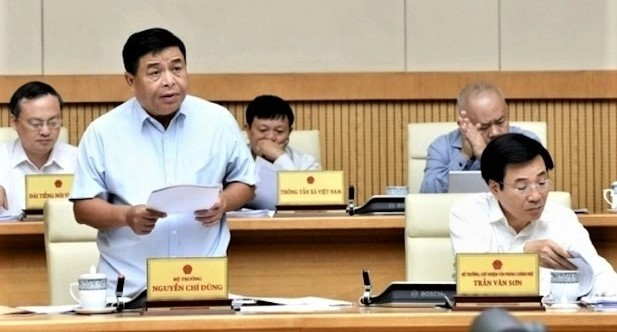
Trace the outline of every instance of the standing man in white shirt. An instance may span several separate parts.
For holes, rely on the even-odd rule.
[[[122,52],[125,70],[125,80],[135,96],[91,122],[83,135],[78,148],[78,161],[71,196],[77,221],[98,229],[97,244],[100,254],[98,271],[110,276],[123,274],[126,278],[124,291],[127,296],[134,297],[142,293],[146,286],[146,260],[153,257],[226,257],[231,234],[224,213],[239,208],[254,197],[255,171],[254,162],[236,121],[228,110],[219,105],[188,94],[188,77],[185,46],[181,39],[166,29],[150,28],[133,34],[127,39]],[[160,188],[178,184],[219,185],[223,188],[216,202],[207,209],[167,214],[163,211],[148,209],[145,204],[151,192]],[[116,278],[108,278],[108,294],[112,295],[116,287]],[[144,303],[133,303],[138,306]]]
[[[245,114],[246,120],[245,129],[248,135],[250,148],[255,160],[260,179],[257,184],[256,197],[246,206],[252,208],[274,210],[276,203],[276,172],[281,170],[286,171],[300,170],[301,171],[320,170],[321,168],[315,157],[292,148],[288,145],[290,135],[293,129],[294,115],[291,107],[288,102],[277,96],[271,95],[260,95],[249,103]]]
[[[609,263],[598,254],[591,241],[588,233],[571,209],[546,200],[552,183],[548,172],[555,166],[549,152],[536,140],[519,133],[508,133],[495,138],[487,144],[481,158],[481,173],[489,188],[490,192],[469,195],[453,205],[450,215],[450,232],[454,253],[524,253],[535,253],[539,254],[540,270],[540,291],[542,295],[548,295],[550,288],[550,269],[571,270],[576,268],[569,260],[571,256],[570,252],[578,252],[589,263],[594,273],[594,281],[591,294],[617,294],[617,275]]]
[[[19,219],[22,215],[25,204],[25,175],[41,173],[73,173],[76,162],[76,147],[58,141],[59,134],[62,126],[62,110],[63,102],[59,93],[51,86],[45,83],[37,81],[33,81],[24,84],[15,91],[9,102],[11,125],[17,132],[18,138],[13,142],[0,145],[0,220]]]

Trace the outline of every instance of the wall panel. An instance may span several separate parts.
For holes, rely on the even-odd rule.
[[[455,100],[449,92],[455,89],[459,81],[468,80],[472,77],[491,78],[514,98],[509,99],[510,119],[518,121],[546,121],[548,125],[548,147],[555,160],[556,168],[552,175],[555,189],[572,192],[573,206],[579,208],[586,207],[592,212],[604,212],[608,206],[601,198],[601,191],[617,178],[617,96],[611,87],[617,80],[616,72],[548,73],[467,73],[406,75],[392,74],[372,75],[358,74],[322,75],[299,75],[261,76],[200,76],[193,88],[196,94],[213,93],[208,87],[224,86],[233,78],[252,86],[251,81],[271,86],[269,90],[294,91],[291,104],[296,113],[295,129],[319,129],[321,134],[323,167],[327,170],[344,170],[347,184],[356,185],[359,204],[372,195],[383,193],[386,185],[406,185],[407,157],[407,138],[406,125],[411,122],[455,121]],[[88,123],[120,103],[124,94],[124,83],[114,77],[70,77],[42,77],[63,88],[58,90],[69,98],[62,118],[70,133],[70,141],[76,145]],[[246,98],[247,90],[238,89],[215,92],[212,100],[218,101],[230,110],[240,125],[244,124],[244,110],[250,98]],[[9,126],[9,118],[6,103],[0,103],[0,125]],[[0,77],[0,83],[8,82],[7,86],[18,85],[26,78]],[[317,87],[328,84],[335,88],[337,84],[350,88],[326,90]],[[92,95],[99,85],[109,94]],[[406,90],[410,86],[424,87],[423,92],[416,89]],[[537,82],[532,88],[522,83],[531,81]],[[349,82],[365,81],[351,88]],[[94,96],[105,101],[86,101]],[[287,85],[291,80],[297,83],[292,88]],[[304,85],[309,87],[302,95]],[[561,84],[558,90],[554,84]]]
[[[212,0],[135,0],[131,1],[117,0],[95,1],[67,0],[44,0],[42,12],[36,12],[37,23],[45,32],[44,39],[36,45],[43,51],[44,75],[123,73],[121,50],[128,37],[133,33],[151,27],[160,26],[168,29],[182,39],[187,48],[188,65],[192,72],[226,73],[327,72],[358,71],[405,71],[405,21],[403,0],[312,0],[308,1],[262,0],[256,5],[253,1],[241,0],[216,1]],[[23,52],[12,51],[16,59]]]

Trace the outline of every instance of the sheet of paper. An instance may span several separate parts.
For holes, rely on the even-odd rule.
[[[581,303],[588,307],[592,308],[594,311],[611,312],[617,312],[617,296],[586,296],[581,298]]]
[[[212,186],[190,185],[175,185],[155,190],[151,193],[146,204],[148,208],[170,214],[181,213],[191,213],[195,211],[209,209],[217,200],[221,189],[221,185]]]
[[[0,221],[17,221],[22,219],[23,217],[23,213],[13,214],[8,213],[4,215],[1,215],[0,217]],[[7,210],[4,210],[1,206],[0,208],[0,213],[3,213]]]
[[[30,313],[30,311],[14,307],[0,305],[0,315],[19,314]]]
[[[247,206],[254,209],[271,210],[275,209],[277,202],[277,176],[278,168],[271,163],[260,157],[257,157],[255,161],[256,169],[259,179],[256,185],[255,197]]]
[[[70,312],[76,307],[76,304],[69,305],[47,306],[21,306],[17,309],[23,310],[30,313],[43,314],[56,314]]]
[[[275,211],[271,210],[257,210],[245,208],[242,208],[242,209],[234,211],[230,211],[226,213],[227,217],[232,218],[258,218],[271,217],[274,215]]]
[[[256,299],[263,301],[279,304],[286,305],[305,305],[328,306],[350,306],[353,304],[351,302],[333,299],[324,298],[320,297],[308,296],[310,297],[289,298],[267,297],[259,297]]]
[[[579,296],[583,296],[588,294],[591,290],[593,286],[594,280],[594,274],[592,268],[581,254],[575,251],[569,251],[569,254],[573,257],[568,260],[577,267],[579,272]]]
[[[586,296],[581,298],[581,301],[586,304],[591,305],[608,305],[613,306],[617,308],[617,296]]]
[[[310,296],[306,297],[284,298],[285,297],[254,297],[238,295],[229,293],[229,298],[233,300],[242,300],[247,301],[247,303],[260,301],[266,303],[284,305],[306,305],[329,306],[350,306],[354,305],[351,302],[340,300],[326,298]]]
[[[237,302],[239,301],[243,304],[239,307],[241,312],[304,312],[327,311],[339,310],[344,307],[348,307],[353,305],[351,302],[339,300],[317,297],[282,298],[276,297],[247,297],[231,294],[230,293],[229,298]]]
[[[247,313],[280,313],[284,312],[291,313],[312,312],[327,311],[338,311],[342,308],[336,306],[318,305],[270,305],[262,306],[259,305],[255,306],[244,306],[240,307],[240,312]]]

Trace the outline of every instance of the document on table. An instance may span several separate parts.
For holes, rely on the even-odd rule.
[[[243,209],[232,211],[230,211],[226,213],[227,217],[234,218],[247,218],[272,217],[276,213],[274,212],[276,211],[263,209],[264,210],[256,210],[245,208],[241,208]]]
[[[0,221],[15,221],[20,220],[22,219],[24,215],[22,211],[21,213],[8,214],[3,216],[0,216]],[[4,212],[7,210],[4,210],[1,206],[0,208],[0,212]]]
[[[19,308],[33,313],[42,314],[54,314],[70,312],[74,310],[74,309],[77,305],[73,304],[71,305],[67,305],[45,306],[22,306],[17,308]]]
[[[311,296],[307,297],[291,298],[265,297],[260,297],[250,298],[230,294],[230,299],[241,302],[240,309],[241,312],[300,312],[323,311],[339,310],[344,307],[349,307],[353,305],[351,302],[345,301]]]
[[[220,185],[207,186],[197,185],[176,185],[154,190],[150,195],[146,204],[147,208],[158,211],[170,214],[181,213],[191,213],[195,211],[209,209],[218,199],[221,189]]]
[[[333,299],[324,298],[320,297],[308,296],[309,297],[289,298],[267,297],[259,297],[258,300],[284,305],[322,305],[329,306],[350,306],[353,304],[351,302]]]
[[[592,308],[595,311],[600,311],[617,312],[617,296],[586,296],[581,298],[581,303],[588,307]]]

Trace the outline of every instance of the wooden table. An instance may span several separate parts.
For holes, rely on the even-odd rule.
[[[228,220],[232,234],[228,254],[230,292],[244,295],[293,297],[310,295],[341,299],[356,302],[363,291],[361,272],[364,268],[370,269],[375,290],[381,290],[392,281],[405,279],[403,229],[403,216],[352,216],[327,214],[329,215],[267,218],[236,219]],[[11,305],[48,305],[48,286],[42,222],[17,222],[0,224],[0,304]]]
[[[232,238],[228,251],[230,287],[232,293],[255,296],[274,296],[291,297],[312,295],[346,300],[356,302],[362,292],[361,269],[370,269],[374,292],[378,293],[391,282],[405,280],[404,215],[378,216],[330,215],[267,218],[229,219]],[[49,301],[42,221],[0,223],[0,304],[15,306],[22,305],[46,305]],[[599,215],[580,215],[580,219],[589,231],[593,242],[601,255],[617,267],[617,214]]]
[[[591,239],[599,254],[610,262],[614,268],[617,268],[617,214],[590,214],[588,215],[579,215],[579,219],[588,231],[590,235]]]
[[[283,332],[287,331],[342,332],[384,331],[388,332],[405,331],[467,331],[479,312],[450,312],[446,310],[428,309],[406,309],[362,308],[354,307],[337,312],[290,314],[224,314],[141,316],[135,313],[112,315],[81,316],[69,314],[61,315],[10,315],[0,316],[0,330],[5,332],[44,331],[52,332],[56,331],[69,332],[73,331],[86,332],[121,331],[141,332],[152,331],[259,331],[263,332],[272,331]],[[515,312],[511,314],[521,321],[543,323],[550,332],[572,331],[617,331],[617,315],[608,313],[600,313],[584,311],[574,312]]]

